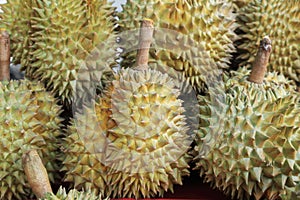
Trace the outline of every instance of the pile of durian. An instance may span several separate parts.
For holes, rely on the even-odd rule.
[[[174,186],[183,184],[193,170],[199,173],[199,178],[232,199],[279,200],[300,200],[300,0],[292,0],[127,0],[119,12],[108,0],[9,0],[0,6],[0,105],[0,200],[42,199],[47,200],[81,199],[100,200],[104,198],[149,198],[163,197],[166,192],[174,192]],[[9,73],[10,62],[20,66],[25,78],[21,80],[10,80]]]

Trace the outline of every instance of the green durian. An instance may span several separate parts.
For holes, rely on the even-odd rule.
[[[228,2],[216,0],[207,0],[203,1],[193,0],[183,0],[167,1],[153,0],[149,1],[143,0],[128,0],[119,14],[121,46],[124,51],[122,55],[124,59],[120,64],[124,67],[129,67],[134,65],[136,52],[134,51],[137,47],[137,42],[139,23],[144,17],[152,19],[155,23],[156,32],[154,36],[154,42],[150,52],[149,66],[154,69],[167,73],[172,77],[185,77],[196,90],[202,90],[207,79],[207,76],[218,73],[218,69],[226,69],[229,67],[231,55],[235,50],[233,43],[237,38],[234,32],[237,26],[235,22],[235,16],[232,12],[232,4]]]
[[[78,191],[75,189],[71,189],[70,191],[66,192],[66,189],[62,187],[61,186],[56,194],[50,193],[46,194],[45,198],[40,199],[43,200],[109,200],[109,198],[102,198],[101,195],[96,195],[94,194],[90,191]]]
[[[60,126],[62,120],[59,116],[61,109],[57,104],[57,100],[48,91],[47,93],[41,83],[31,82],[27,80],[21,81],[0,82],[0,95],[1,99],[0,104],[0,136],[1,134],[0,143],[0,199],[10,200],[13,199],[25,199],[31,197],[31,191],[26,179],[22,164],[22,155],[29,150],[33,149],[37,150],[44,164],[49,172],[49,179],[53,182],[60,178],[57,172],[61,169],[57,158],[59,153],[58,138],[61,135]]]
[[[300,96],[295,92],[295,88],[287,78],[274,72],[267,73],[263,82],[259,84],[248,80],[251,76],[250,72],[245,67],[236,72],[234,72],[224,78],[224,84],[218,83],[210,91],[209,96],[199,96],[200,112],[200,128],[197,134],[195,153],[196,169],[200,169],[200,174],[204,177],[205,181],[210,182],[213,186],[238,199],[248,199],[252,197],[257,200],[262,199],[276,199],[280,194],[285,194],[287,190],[296,186],[300,180],[300,170],[299,166],[300,160]]]
[[[10,35],[11,45],[12,58],[13,58],[12,62],[15,64],[28,65],[30,54],[30,49],[31,41],[30,37],[31,33],[30,20],[32,14],[31,5],[33,0],[7,0],[5,4],[1,4],[0,7],[2,11],[0,14],[1,22],[0,27],[6,29]]]
[[[32,0],[12,5],[14,2],[7,5],[4,10],[3,20],[6,21],[6,25],[10,28],[10,32],[16,40],[12,40],[13,47],[18,46],[13,55],[22,55],[22,70],[25,70],[26,77],[33,80],[38,80],[43,82],[47,89],[51,91],[65,103],[70,104],[74,95],[76,88],[76,81],[81,80],[93,82],[99,82],[104,73],[109,77],[111,73],[111,68],[114,63],[115,50],[114,45],[115,41],[114,28],[115,30],[114,7],[106,1],[94,0]],[[14,18],[15,13],[20,13],[22,20],[17,22]],[[24,40],[22,43],[18,40]]]
[[[69,128],[70,136],[66,138],[65,147],[64,171],[66,172],[66,181],[71,181],[77,189],[90,189],[95,192],[99,192],[111,197],[130,197],[137,198],[141,197],[162,196],[165,191],[169,190],[173,191],[173,184],[182,184],[182,176],[189,175],[188,164],[190,157],[187,152],[192,139],[187,133],[186,118],[184,114],[183,102],[179,99],[180,91],[175,83],[176,81],[167,75],[155,70],[150,69],[122,68],[115,75],[114,79],[101,96],[97,98],[94,106],[86,108],[85,112],[77,114],[74,125]]]
[[[291,79],[299,83],[300,81],[300,35],[299,31],[300,23],[300,1],[296,0],[287,1],[281,0],[254,0],[246,6],[242,8],[238,18],[239,19],[240,29],[243,33],[240,35],[242,43],[238,47],[240,53],[239,58],[243,60],[240,64],[240,66],[250,65],[254,60],[254,54],[259,43],[260,38],[266,35],[274,39],[274,44],[277,46],[274,49],[270,59],[270,71],[277,71],[284,74]]]

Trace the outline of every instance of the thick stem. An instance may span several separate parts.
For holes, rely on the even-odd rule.
[[[267,36],[266,36],[261,40],[260,44],[259,49],[256,56],[255,61],[254,61],[251,73],[249,77],[249,81],[260,84],[263,82],[265,74],[267,71],[267,67],[270,55],[272,50],[271,41],[269,37]]]
[[[0,81],[9,80],[10,80],[10,40],[8,32],[3,29],[0,29]]]
[[[139,38],[139,43],[136,61],[136,65],[135,69],[140,70],[144,70],[148,68],[149,52],[150,47],[153,39],[153,35],[154,31],[153,21],[149,19],[145,19],[141,22],[141,26]]]
[[[24,153],[22,158],[23,166],[26,175],[30,186],[37,198],[42,198],[44,197],[46,193],[52,193],[52,189],[49,180],[48,175],[46,169],[43,164],[41,159],[38,154],[36,150],[31,150],[25,153]]]

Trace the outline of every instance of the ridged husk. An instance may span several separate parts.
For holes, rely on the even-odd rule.
[[[276,1],[278,0],[254,0],[242,9],[240,13],[239,20],[240,28],[244,33],[240,35],[242,43],[239,47],[241,54],[239,58],[245,61],[240,63],[241,66],[248,65],[254,61],[255,57],[254,57],[261,38],[267,34],[273,40],[273,46],[275,47],[272,51],[269,67],[271,71],[277,71],[298,82],[300,82],[300,35],[299,31],[300,23],[300,1],[296,0],[286,1],[282,0]]]
[[[293,188],[300,180],[299,156],[300,150],[300,97],[293,92],[294,88],[284,76],[273,73],[267,73],[265,81],[261,84],[252,83],[247,80],[249,72],[244,70],[237,72],[233,72],[230,77],[225,78],[224,87],[216,86],[215,90],[211,90],[210,96],[203,96],[199,97],[200,107],[200,129],[197,135],[196,157],[195,158],[197,169],[200,169],[200,174],[204,176],[205,180],[232,197],[236,196],[240,199],[249,199],[252,195],[256,200],[265,198],[271,199],[285,193],[288,188]]]
[[[148,197],[162,194],[168,190],[173,190],[173,184],[182,184],[182,177],[189,174],[188,156],[187,152],[191,138],[187,134],[187,129],[181,100],[178,99],[179,91],[174,85],[174,80],[160,72],[152,70],[138,71],[131,69],[123,69],[116,75],[115,79],[101,97],[96,100],[95,111],[88,108],[84,114],[79,114],[76,119],[76,125],[69,128],[70,136],[66,139],[65,150],[64,170],[67,174],[66,181],[72,181],[76,188],[91,188],[92,191],[99,192],[112,197]]]
[[[217,69],[221,69],[228,68],[231,55],[235,50],[233,42],[236,38],[234,31],[236,29],[235,16],[232,12],[232,4],[221,0],[200,1],[192,0],[163,1],[155,0],[148,1],[142,0],[128,0],[119,16],[120,20],[121,46],[125,51],[123,54],[124,61],[121,63],[123,67],[133,66],[135,60],[136,54],[138,31],[140,21],[144,18],[151,18],[155,23],[156,31],[154,37],[153,47],[150,51],[150,57],[149,66],[164,72],[175,78],[182,75],[189,80],[191,84],[199,90],[203,89],[206,79],[204,78],[208,75],[214,74]]]
[[[114,63],[115,55],[114,45],[115,41],[114,28],[115,28],[114,9],[111,4],[106,1],[92,0],[27,0],[28,1],[16,4],[13,2],[5,6],[3,18],[12,36],[13,57],[16,55],[15,62],[22,64],[22,70],[25,70],[27,78],[42,81],[45,85],[47,89],[51,91],[65,103],[70,104],[75,91],[76,81],[82,79],[100,84],[104,74],[112,73],[111,68]],[[15,19],[15,13],[19,13],[21,20]],[[84,73],[84,77],[80,76],[80,73]],[[79,71],[83,67],[83,72]]]
[[[7,0],[5,4],[1,4],[0,7],[3,12],[0,12],[1,23],[0,26],[1,28],[5,28],[8,32],[10,36],[11,46],[11,55],[13,59],[12,62],[16,64],[28,65],[30,53],[29,54],[30,49],[31,41],[30,42],[31,29],[29,25],[32,12],[31,7],[32,0]]]
[[[59,177],[57,173],[60,167],[57,159],[58,155],[58,137],[60,134],[60,126],[61,120],[59,116],[61,112],[60,107],[56,105],[57,101],[50,93],[46,92],[40,83],[33,83],[25,80],[23,81],[18,81],[4,82],[0,83],[0,94],[1,98],[0,105],[0,125],[1,123],[0,132],[1,137],[0,141],[0,199],[4,199],[8,200],[15,199],[25,199],[30,197],[31,193],[30,187],[26,179],[22,164],[22,154],[33,149],[37,150],[45,166],[49,173],[50,182],[55,182]]]
[[[45,198],[40,199],[43,200],[109,200],[109,198],[102,198],[101,195],[96,195],[90,191],[78,191],[75,189],[71,189],[70,191],[66,192],[66,189],[62,187],[61,186],[56,194],[50,193],[46,194]]]

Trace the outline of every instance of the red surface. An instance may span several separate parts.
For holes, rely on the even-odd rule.
[[[160,198],[142,199],[145,200],[156,200],[154,199],[161,200],[211,200],[229,200],[232,198],[226,197],[222,192],[218,191],[220,190],[212,189],[208,183],[203,183],[203,179],[199,177],[198,173],[194,173],[189,177],[185,177],[184,181],[182,186],[178,185],[177,184],[174,188],[174,194],[170,193],[172,192],[165,193],[164,198]],[[118,200],[133,200],[135,199],[124,198],[122,199],[117,199]],[[116,200],[116,199],[112,199],[112,200]]]

